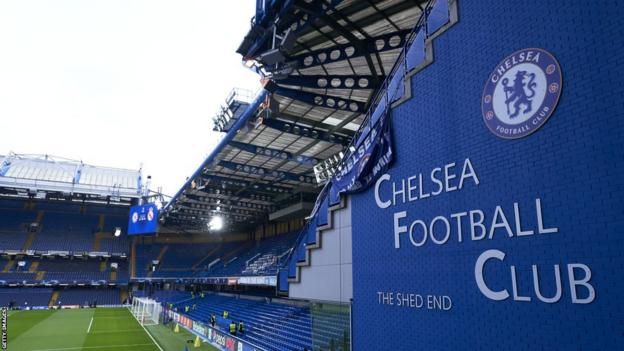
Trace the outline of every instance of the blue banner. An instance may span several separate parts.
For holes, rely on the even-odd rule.
[[[376,124],[369,130],[367,134],[359,138],[355,151],[351,153],[343,163],[343,168],[337,171],[332,178],[329,193],[330,199],[329,204],[333,205],[339,202],[340,194],[355,193],[367,189],[382,174],[386,172],[393,160],[392,134],[390,109],[385,109],[384,113],[380,116]]]
[[[148,204],[144,205],[131,207],[128,225],[128,235],[149,234],[155,234],[157,230],[158,208],[153,204]]]

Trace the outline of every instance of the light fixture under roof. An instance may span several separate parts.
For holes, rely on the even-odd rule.
[[[212,231],[217,231],[222,229],[223,227],[223,220],[222,218],[218,216],[214,216],[210,221],[208,224],[208,229]]]

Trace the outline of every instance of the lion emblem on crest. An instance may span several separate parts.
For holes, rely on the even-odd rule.
[[[532,99],[535,95],[535,89],[537,85],[534,81],[536,74],[521,70],[516,73],[513,83],[509,85],[509,79],[505,77],[502,81],[506,98],[505,103],[507,107],[507,113],[510,119],[516,118],[519,114],[521,110],[521,105],[526,106],[522,112],[525,113],[532,111]],[[510,105],[513,106],[514,110],[512,113]],[[529,80],[525,83],[525,79]]]

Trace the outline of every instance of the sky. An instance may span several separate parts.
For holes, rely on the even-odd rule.
[[[258,76],[243,66],[240,55],[235,52],[248,30],[255,8],[255,0],[212,1],[208,0],[47,0],[1,0],[0,5],[0,156],[13,152],[20,154],[44,154],[79,160],[91,165],[143,170],[143,176],[152,175],[152,189],[162,186],[164,195],[173,195],[201,163],[222,137],[219,133],[212,132],[212,118],[232,88],[237,87],[255,90],[260,88]]]

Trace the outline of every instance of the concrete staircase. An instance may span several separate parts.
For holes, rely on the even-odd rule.
[[[30,248],[36,237],[37,232],[30,232],[28,235],[26,240],[23,246],[22,251],[26,251],[31,249]]]
[[[33,262],[32,262],[29,268],[28,272],[36,272],[40,263],[39,261],[35,261]]]
[[[2,272],[5,273],[9,272],[13,266],[16,260],[10,259],[6,264]]]
[[[210,257],[221,249],[222,245],[218,245],[218,246],[211,250],[201,259],[192,266],[192,270],[196,270],[201,264],[210,258]]]
[[[99,215],[98,231],[95,235],[95,238],[92,250],[96,252],[100,251],[101,244],[101,240],[105,238],[110,237],[113,235],[110,233],[103,232],[105,223],[105,215]]]
[[[128,300],[128,293],[127,288],[121,288],[120,291],[120,303],[123,303],[127,298]]]
[[[54,291],[51,296],[49,303],[49,307],[51,307],[55,306],[59,296],[60,295],[59,291]]]
[[[136,245],[137,239],[138,238],[134,237],[131,245],[130,262],[130,277],[136,277]]]
[[[169,247],[170,246],[166,245],[162,247],[160,252],[156,259],[156,261],[157,259],[160,263],[162,259],[167,251]],[[153,273],[153,271],[149,271],[147,275],[149,277],[151,277]]]

